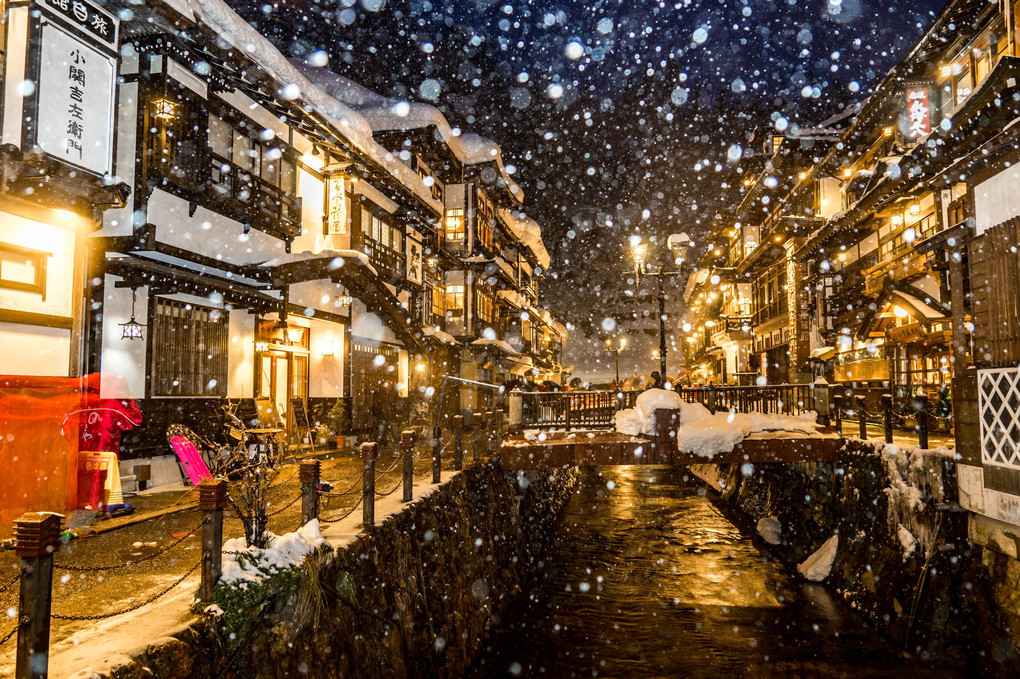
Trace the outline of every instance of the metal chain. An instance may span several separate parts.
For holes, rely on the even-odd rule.
[[[341,516],[332,518],[327,520],[319,517],[320,524],[330,524],[340,522],[348,517],[362,504],[363,498],[361,498],[344,514]]]
[[[288,504],[272,512],[266,514],[267,519],[274,516],[278,515],[292,506],[303,496],[299,494],[291,500]]]
[[[19,626],[17,625],[9,631],[0,641],[0,646],[7,642],[14,634],[18,630]]]
[[[180,544],[195,534],[205,523],[204,518],[196,527],[186,534],[164,548],[152,554],[145,556],[133,561],[129,561],[119,564],[100,566],[82,566],[66,565],[54,563],[53,566],[55,569],[79,572],[96,572],[110,570],[116,570],[136,565],[153,559],[167,552]]]
[[[123,610],[111,613],[82,616],[78,616],[51,614],[51,618],[60,620],[77,621],[93,621],[105,619],[125,614],[139,609],[155,601],[169,592],[180,584],[197,570],[202,563],[201,559],[180,578],[166,588],[150,598],[142,602],[129,607]]]
[[[24,571],[24,569],[19,569],[19,572],[15,574],[12,578],[2,585],[0,585],[0,593],[5,591],[16,581],[20,578]]]
[[[358,489],[357,487],[364,477],[364,472],[362,472],[358,479],[345,491],[339,493],[335,493],[330,491],[319,491],[319,495],[326,497],[343,497],[352,494]]]
[[[384,497],[392,494],[398,489],[402,487],[403,483],[402,481],[396,484],[396,486],[388,491],[385,492],[375,491],[376,497]]]

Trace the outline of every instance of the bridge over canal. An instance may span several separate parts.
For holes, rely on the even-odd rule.
[[[638,392],[582,392],[568,393],[511,394],[511,427],[518,431],[529,426],[534,428],[524,433],[514,433],[504,439],[501,446],[501,461],[505,469],[531,469],[570,466],[634,465],[684,465],[702,463],[784,463],[835,460],[845,438],[834,427],[819,427],[814,431],[769,431],[750,434],[728,451],[715,452],[711,457],[689,451],[676,439],[681,410],[664,408],[654,410],[655,430],[653,435],[630,435],[612,431],[615,415],[621,407],[633,407]],[[769,415],[803,415],[824,403],[813,388],[804,384],[778,387],[728,390],[686,390],[679,395],[684,402],[702,402],[713,411],[721,409],[736,413],[756,412]]]

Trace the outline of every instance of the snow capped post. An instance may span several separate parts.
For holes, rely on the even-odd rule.
[[[413,452],[415,433],[413,430],[403,430],[401,433],[401,446],[403,450],[403,489],[402,502],[410,502],[413,498],[413,478],[414,474],[413,461]]]
[[[453,417],[454,423],[454,469],[461,470],[463,463],[463,438],[464,418],[461,414]]]
[[[52,586],[53,556],[59,549],[61,523],[64,517],[60,514],[32,512],[24,514],[15,521],[15,550],[21,561],[21,571],[17,643],[16,678],[47,677],[50,630],[50,613]]]
[[[202,557],[200,599],[207,602],[212,600],[215,586],[220,577],[222,565],[222,543],[223,513],[227,497],[227,481],[223,479],[211,479],[203,479],[199,484],[199,508],[206,513],[202,531],[203,552]]]
[[[301,526],[318,517],[318,505],[320,474],[321,462],[317,460],[306,459],[299,462],[299,480],[301,484],[302,502],[302,513]]]
[[[361,443],[361,453],[364,464],[363,479],[363,527],[369,527],[374,526],[375,465],[378,444],[374,442]]]

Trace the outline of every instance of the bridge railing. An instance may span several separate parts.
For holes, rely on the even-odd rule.
[[[679,392],[683,400],[690,403],[701,403],[714,412],[720,410],[730,410],[743,413],[755,411],[767,414],[779,414],[796,415],[816,409],[813,386],[808,384],[786,385],[746,386],[711,385],[700,387],[681,388]]]
[[[619,410],[633,407],[640,391],[531,392],[516,392],[511,393],[511,411],[515,409],[514,401],[519,399],[520,414],[511,413],[511,421],[519,421],[522,428],[561,428],[568,429],[576,427],[595,428],[613,426],[615,413]]]
[[[517,400],[519,413],[511,412],[511,421],[523,429],[592,428],[612,427],[617,410],[634,407],[639,391],[591,391],[587,392],[512,392],[511,401]],[[819,407],[817,395],[811,384],[744,386],[710,386],[679,389],[680,397],[688,403],[701,403],[713,411],[730,410],[737,412],[757,411],[762,413],[795,415],[814,410],[826,415],[827,407]]]

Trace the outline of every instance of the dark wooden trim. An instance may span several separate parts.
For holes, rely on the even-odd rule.
[[[27,325],[32,325],[65,329],[72,330],[73,323],[73,319],[69,317],[7,309],[0,309],[0,322],[6,322]]]
[[[311,318],[344,325],[350,325],[350,318],[336,313],[315,309],[311,309],[313,312],[310,316],[307,312],[309,307],[287,302],[287,313],[292,314],[306,318]]]

